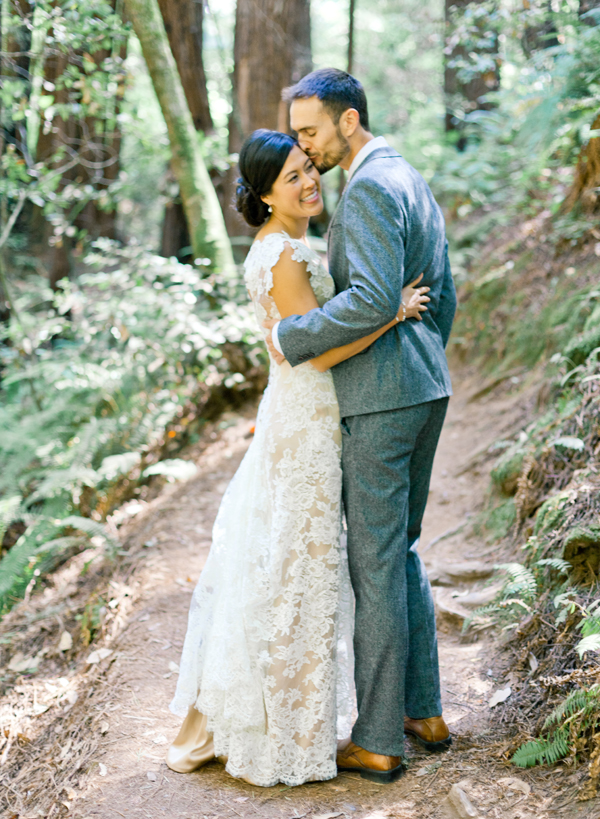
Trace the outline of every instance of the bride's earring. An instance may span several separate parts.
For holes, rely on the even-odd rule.
[[[272,213],[272,206],[269,205],[268,208],[268,212],[271,213]]]

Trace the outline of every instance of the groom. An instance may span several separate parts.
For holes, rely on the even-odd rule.
[[[313,72],[284,92],[300,145],[322,174],[338,164],[348,172],[348,182],[329,228],[329,266],[338,294],[321,308],[287,318],[274,325],[269,343],[293,366],[368,335],[395,318],[400,308],[402,288],[422,274],[431,299],[421,321],[401,322],[363,352],[332,368],[340,408],[343,442],[343,498],[348,530],[348,557],[356,604],[354,637],[358,715],[350,742],[338,752],[338,768],[360,771],[367,778],[388,782],[402,775],[405,730],[430,751],[446,750],[452,740],[442,716],[434,609],[428,577],[417,551],[434,456],[452,389],[445,352],[456,307],[456,297],[448,259],[443,216],[426,182],[382,137],[374,138],[369,130],[366,96],[360,83],[348,73],[329,68]]]

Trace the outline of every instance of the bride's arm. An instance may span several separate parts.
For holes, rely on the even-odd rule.
[[[293,250],[287,245],[273,269],[273,287],[270,293],[282,318],[292,315],[302,315],[319,306],[311,286],[306,264],[293,260]],[[343,361],[363,351],[386,332],[405,318],[416,318],[421,321],[420,313],[427,309],[425,303],[430,300],[426,294],[430,288],[416,288],[417,281],[403,289],[403,304],[396,318],[369,335],[351,343],[330,350],[309,361],[317,369],[322,372]]]

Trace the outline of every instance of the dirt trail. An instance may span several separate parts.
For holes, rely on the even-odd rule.
[[[393,785],[383,786],[362,780],[356,774],[342,774],[332,781],[292,789],[281,786],[262,790],[232,779],[217,762],[187,776],[172,773],[163,762],[168,743],[176,734],[180,721],[168,711],[185,630],[190,596],[209,552],[211,526],[224,490],[249,444],[254,412],[252,408],[244,413],[223,417],[221,431],[198,459],[198,476],[184,484],[170,487],[129,525],[125,546],[132,551],[144,547],[134,578],[142,589],[119,642],[107,678],[111,697],[102,703],[105,721],[95,772],[72,806],[70,816],[102,819],[133,817],[206,819],[332,817],[420,819],[475,816],[514,819],[544,819],[556,816],[598,817],[600,810],[596,802],[575,804],[567,774],[541,770],[521,772],[498,759],[503,738],[488,729],[489,697],[504,684],[499,672],[490,667],[491,645],[485,631],[477,642],[462,640],[457,619],[439,616],[440,655],[445,715],[457,739],[449,754],[428,757],[406,742],[411,763],[409,773]],[[464,377],[458,383],[437,456],[421,549],[435,582],[454,582],[454,588],[441,587],[442,601],[483,586],[486,581],[469,582],[456,562],[497,560],[487,545],[461,527],[481,504],[487,483],[487,466],[478,466],[478,457],[494,441],[517,426],[528,401],[505,386],[476,401],[468,401],[481,385]],[[450,788],[460,782],[460,790],[448,802]],[[458,575],[447,579],[448,563]],[[456,528],[457,533],[435,540]]]

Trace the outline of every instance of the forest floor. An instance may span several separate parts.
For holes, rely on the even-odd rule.
[[[346,772],[329,782],[292,787],[257,788],[231,778],[217,761],[187,776],[168,770],[163,757],[181,722],[167,710],[174,688],[191,595],[209,551],[212,524],[223,493],[251,441],[256,406],[223,416],[185,457],[196,461],[199,473],[186,483],[169,485],[120,530],[124,553],[129,556],[110,583],[129,589],[130,605],[112,644],[112,656],[73,674],[94,674],[81,715],[93,711],[96,736],[90,771],[76,790],[66,791],[61,805],[76,819],[116,819],[120,817],[147,819],[230,819],[258,817],[289,819],[385,819],[464,819],[470,816],[510,819],[585,818],[600,816],[600,801],[576,802],[576,794],[582,773],[564,765],[523,771],[506,761],[516,745],[491,718],[490,698],[509,683],[494,635],[487,631],[462,638],[460,606],[489,593],[488,566],[508,558],[475,534],[469,520],[484,504],[491,458],[487,452],[494,441],[519,429],[535,400],[535,386],[525,389],[509,381],[487,389],[474,374],[455,372],[455,391],[437,455],[421,545],[438,600],[439,645],[445,718],[456,738],[451,750],[441,755],[427,755],[407,740],[408,774],[392,785],[378,785]],[[70,754],[68,736],[58,734],[66,763]],[[5,815],[16,817],[51,815],[16,811]],[[68,731],[75,737],[78,730],[74,716]]]

